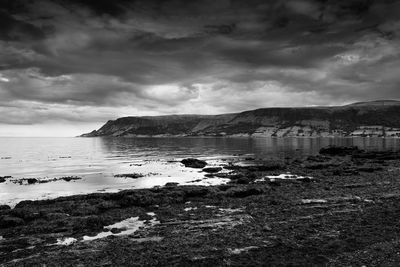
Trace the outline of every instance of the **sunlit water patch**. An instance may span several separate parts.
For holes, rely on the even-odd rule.
[[[204,173],[197,169],[186,168],[178,162],[184,158],[192,157],[205,160],[212,166],[220,166],[229,162],[234,162],[236,158],[278,158],[283,159],[288,156],[298,157],[315,154],[323,147],[330,145],[358,146],[363,149],[392,150],[400,148],[400,139],[364,138],[206,138],[52,138],[0,138],[0,176],[12,176],[14,180],[25,178],[34,178],[41,181],[50,180],[46,183],[37,183],[22,185],[13,183],[8,179],[0,185],[0,204],[14,205],[22,200],[44,199],[77,194],[85,194],[95,192],[115,192],[126,189],[145,188],[164,185],[169,182],[175,182],[181,184],[210,185],[226,183],[227,179],[210,178],[204,179]],[[113,176],[125,173],[139,173],[145,176],[136,179]],[[83,179],[71,181],[53,179],[67,176],[77,176]]]
[[[140,229],[153,226],[159,223],[159,221],[155,218],[154,213],[149,213],[147,214],[154,217],[151,220],[147,221],[147,225],[144,220],[139,220],[139,217],[133,217],[129,218],[117,223],[103,227],[108,230],[110,231],[104,231],[94,236],[85,236],[83,237],[83,241],[90,241],[103,238],[110,236],[118,236],[131,235],[138,231]],[[118,233],[113,233],[112,230],[116,229],[121,231]]]

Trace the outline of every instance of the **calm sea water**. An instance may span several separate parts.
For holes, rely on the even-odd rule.
[[[329,145],[355,145],[368,150],[400,150],[400,139],[368,138],[134,138],[4,138],[0,138],[0,176],[12,176],[14,181],[23,178],[49,179],[66,176],[78,176],[84,179],[73,182],[61,181],[29,185],[20,185],[9,180],[0,184],[0,204],[8,203],[12,205],[23,199],[34,199],[49,198],[58,196],[93,192],[116,191],[123,189],[151,187],[155,185],[163,185],[167,182],[189,183],[205,176],[198,170],[183,167],[178,161],[183,158],[192,157],[206,159],[212,165],[220,165],[222,158],[244,156],[249,156],[260,158],[295,156],[303,156],[317,153],[321,147]],[[123,178],[115,178],[114,174],[129,173],[133,172],[142,173],[145,177],[137,179]],[[204,181],[210,183],[214,181]]]

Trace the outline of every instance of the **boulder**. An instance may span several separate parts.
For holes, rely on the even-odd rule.
[[[28,209],[35,205],[35,202],[31,200],[22,200],[24,201],[20,201],[15,207],[15,209],[19,209],[21,208],[28,207]]]
[[[249,177],[244,176],[234,181],[238,184],[247,184],[251,183],[254,179],[253,179]]]
[[[193,158],[182,159],[181,163],[185,165],[185,167],[196,168],[203,168],[208,164],[205,161]]]
[[[3,210],[9,210],[12,208],[10,206],[6,205],[0,205],[0,211]]]
[[[0,183],[2,183],[6,181],[6,179],[12,178],[12,176],[0,176]]]
[[[27,178],[26,180],[28,184],[34,184],[38,182],[38,179],[34,178]]]

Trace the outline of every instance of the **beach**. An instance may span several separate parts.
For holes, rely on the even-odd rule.
[[[365,152],[352,147],[322,150],[320,154],[300,158],[287,158],[283,160],[246,159],[246,164],[226,164],[222,173],[216,170],[207,175],[209,179],[218,178],[230,180],[218,185],[181,185],[172,183],[147,189],[126,190],[114,193],[99,193],[71,196],[39,201],[21,201],[13,209],[2,205],[0,213],[0,263],[6,266],[38,265],[57,266],[96,265],[103,266],[127,265],[219,266],[241,266],[270,265],[286,266],[325,265],[329,266],[394,265],[400,262],[398,253],[400,228],[397,222],[400,211],[399,197],[400,154],[396,152]]]

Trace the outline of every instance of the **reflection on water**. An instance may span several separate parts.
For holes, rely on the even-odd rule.
[[[352,146],[357,146],[362,149],[371,150],[394,150],[400,148],[400,139],[370,138],[136,138],[98,138],[99,144],[104,147],[104,152],[110,155],[110,157],[122,157],[137,156],[140,152],[140,156],[153,157],[170,157],[203,156],[228,155],[237,154],[253,154],[257,157],[275,157],[293,155],[306,155],[318,153],[319,149],[329,145]]]
[[[16,201],[22,199],[41,198],[99,191],[114,191],[125,188],[141,188],[173,182],[185,183],[204,177],[199,171],[182,167],[177,160],[188,157],[204,158],[214,165],[220,164],[219,158],[230,156],[245,155],[261,158],[295,156],[303,156],[317,153],[321,147],[331,145],[356,146],[368,150],[396,150],[400,148],[400,139],[368,138],[0,138],[0,176],[12,175],[15,179],[33,177],[38,178],[47,177],[51,178],[74,175],[83,177],[83,179],[75,182],[60,181],[44,184],[27,185],[23,186],[9,182],[0,184],[0,203],[10,203],[10,199]],[[135,179],[113,178],[114,174],[137,172],[145,174],[145,178]]]

